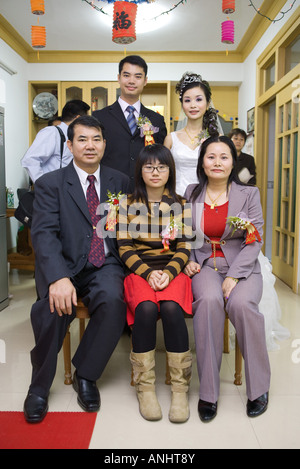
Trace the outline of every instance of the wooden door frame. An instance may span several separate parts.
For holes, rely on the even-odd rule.
[[[286,73],[285,68],[285,50],[294,39],[299,36],[300,26],[299,7],[275,37],[257,60],[256,93],[255,120],[255,136],[254,141],[257,171],[257,184],[260,190],[264,217],[266,220],[267,197],[268,139],[268,123],[267,107],[270,102],[276,99],[277,95],[290,86],[293,91],[293,95],[300,99],[300,64],[299,64]],[[297,185],[296,216],[294,256],[296,261],[294,266],[293,279],[291,285],[294,292],[300,294],[300,278],[298,278],[299,268],[299,250],[300,234],[299,230],[300,216],[300,204],[298,201],[300,194],[299,188]],[[266,85],[266,70],[274,60],[275,66],[275,83],[268,88]],[[298,131],[298,178],[299,180],[300,168],[299,164],[300,160],[300,131]],[[276,168],[278,161],[278,146],[276,143],[275,150],[275,178],[276,176]],[[278,135],[278,121],[276,125],[275,137],[277,143]],[[273,215],[273,237],[276,220]],[[276,190],[274,190],[274,201],[276,196]],[[277,103],[276,105],[276,121],[277,119]],[[279,277],[278,272],[273,272]]]

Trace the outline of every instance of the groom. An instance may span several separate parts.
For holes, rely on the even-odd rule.
[[[133,192],[134,186],[134,179],[136,160],[140,152],[145,145],[144,138],[136,124],[136,120],[140,117],[145,117],[152,123],[156,130],[153,136],[156,143],[163,143],[167,133],[165,122],[163,116],[144,106],[140,101],[140,97],[147,83],[148,65],[142,57],[135,55],[129,55],[122,59],[119,64],[119,69],[118,80],[120,87],[120,97],[113,104],[94,112],[93,116],[97,118],[104,126],[106,131],[107,143],[103,160],[104,165],[117,169],[130,177],[130,191]]]
[[[119,257],[115,237],[97,237],[95,210],[90,213],[90,205],[96,207],[108,199],[107,191],[114,193],[127,193],[129,178],[118,171],[99,165],[104,153],[106,143],[103,132],[103,126],[93,116],[81,116],[71,123],[68,129],[68,146],[74,157],[73,161],[66,167],[44,175],[36,181],[35,192],[34,213],[31,234],[36,260],[36,268],[35,275],[38,298],[31,311],[31,318],[36,344],[31,353],[32,369],[32,379],[28,394],[24,404],[24,413],[27,421],[33,423],[40,422],[46,415],[48,408],[48,396],[56,371],[57,355],[61,347],[68,327],[75,316],[75,308],[79,294],[88,308],[90,317],[88,325],[73,359],[75,370],[73,386],[78,394],[78,402],[85,411],[95,412],[100,409],[100,397],[96,382],[100,377],[124,329],[126,308],[123,299],[123,285],[124,271]]]

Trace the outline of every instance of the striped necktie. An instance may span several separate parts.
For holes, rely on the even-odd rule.
[[[104,246],[103,238],[98,236],[96,229],[98,223],[100,219],[100,216],[96,214],[97,209],[99,204],[99,200],[94,183],[95,179],[95,176],[91,175],[87,177],[90,184],[87,189],[86,199],[90,214],[93,226],[93,233],[90,250],[88,258],[89,262],[97,267],[101,267],[105,261],[105,257]]]
[[[127,112],[129,113],[127,119],[127,120],[132,136],[135,132],[137,127],[136,120],[134,114],[135,108],[132,106],[128,106],[126,109]]]

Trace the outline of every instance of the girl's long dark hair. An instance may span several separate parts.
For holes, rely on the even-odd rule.
[[[169,192],[169,194],[173,201],[181,203],[182,197],[176,194],[176,172],[174,159],[169,149],[161,144],[155,143],[155,144],[144,147],[139,154],[136,161],[135,174],[135,188],[133,193],[129,197],[129,202],[138,201],[146,204],[149,208],[147,191],[142,175],[142,167],[147,164],[151,164],[158,160],[160,164],[167,165],[169,168],[169,177],[165,187]]]
[[[203,160],[207,150],[207,148],[211,143],[220,142],[225,143],[229,147],[233,160],[233,167],[228,179],[227,184],[227,189],[232,181],[240,185],[246,185],[240,181],[236,173],[237,157],[237,152],[235,146],[230,138],[226,136],[220,136],[216,135],[207,139],[202,143],[199,155],[197,167],[197,176],[199,183],[194,189],[191,195],[191,200],[195,201],[202,191],[208,180],[203,168]]]

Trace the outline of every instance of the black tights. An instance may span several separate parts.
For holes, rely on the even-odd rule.
[[[176,303],[172,301],[164,301],[160,303],[160,312],[158,312],[158,308],[156,304],[150,301],[145,301],[138,305],[135,312],[135,319],[132,331],[132,340],[133,352],[138,353],[143,353],[155,349],[156,343],[156,327],[158,316],[160,316],[162,321],[163,327],[166,350],[172,352],[182,353],[189,349],[189,342],[187,329],[182,308]]]

